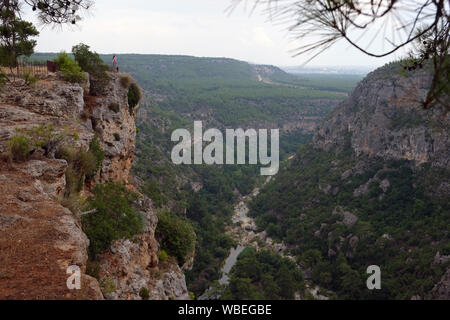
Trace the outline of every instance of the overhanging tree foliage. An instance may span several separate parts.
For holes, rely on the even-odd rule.
[[[57,24],[59,25],[68,23],[75,24],[81,20],[81,12],[88,9],[92,6],[93,2],[89,0],[4,0],[0,2],[0,10],[14,11],[17,14],[24,5],[28,5],[33,11],[37,13],[39,20],[44,24]]]
[[[430,91],[423,103],[424,108],[430,108],[438,104],[450,111],[448,78],[450,78],[449,54],[450,34],[450,0],[426,0],[422,1],[410,0],[250,0],[244,0],[256,6],[265,5],[267,14],[274,20],[289,24],[289,31],[293,38],[302,42],[295,52],[295,55],[311,54],[310,59],[315,57],[343,39],[365,54],[374,57],[385,57],[403,48],[407,48],[413,53],[410,64],[406,66],[407,71],[420,67],[424,60],[432,60],[435,73]],[[232,0],[230,11],[234,9],[242,0]]]

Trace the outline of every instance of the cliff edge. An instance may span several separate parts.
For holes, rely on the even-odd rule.
[[[68,145],[79,150],[88,150],[94,139],[98,142],[104,156],[96,174],[81,187],[81,195],[88,197],[94,186],[112,181],[124,183],[131,190],[135,189],[129,182],[136,140],[136,122],[137,108],[128,104],[128,85],[122,78],[127,76],[119,73],[109,73],[110,80],[100,95],[91,95],[89,79],[79,85],[64,81],[56,74],[52,74],[30,86],[19,82],[8,84],[0,92],[0,178],[2,189],[0,196],[0,299],[141,299],[139,292],[143,287],[148,288],[152,299],[188,298],[183,271],[175,264],[160,264],[157,255],[160,246],[154,237],[157,219],[150,200],[140,196],[136,204],[144,219],[144,232],[132,243],[128,240],[118,240],[100,257],[101,265],[97,278],[87,275],[89,239],[82,229],[80,216],[73,213],[64,198],[68,191],[70,167],[67,161],[58,156],[61,145]],[[11,138],[25,134],[35,141],[24,161],[13,161],[9,153]],[[71,276],[67,272],[68,266],[78,266],[82,272],[81,290],[69,290],[66,281]],[[114,283],[114,292],[105,293],[103,284],[106,277]]]

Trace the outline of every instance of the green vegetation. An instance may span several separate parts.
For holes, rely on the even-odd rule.
[[[109,248],[109,247],[114,240],[126,238],[130,239],[142,231],[143,223],[140,212],[136,209],[133,204],[136,199],[136,195],[130,191],[121,183],[110,182],[104,185],[97,185],[93,191],[93,196],[88,199],[89,206],[97,211],[94,213],[83,215],[82,220],[83,229],[90,241],[89,253],[90,259],[94,260],[96,255]]]
[[[161,245],[168,254],[175,257],[180,265],[183,265],[186,261],[189,255],[193,252],[195,241],[195,234],[193,228],[187,220],[179,217],[174,214],[167,211],[162,211],[158,213],[158,223],[155,234]]]
[[[90,46],[80,43],[82,44],[77,45],[72,48],[72,52],[75,60],[81,68],[84,71],[89,73],[90,77],[90,84],[91,82],[90,93],[93,95],[97,95],[102,93],[109,82],[110,78],[107,72],[109,70],[109,66],[107,66],[96,52],[90,51]]]
[[[138,86],[136,82],[132,82],[129,86],[128,91],[128,97],[129,111],[131,115],[134,109],[142,98],[142,91],[140,87]]]
[[[41,125],[28,129],[15,129],[18,135],[11,138],[8,143],[9,152],[10,152],[14,160],[19,161],[23,161],[27,160],[32,151],[39,148],[44,149],[46,155],[68,134],[64,131],[60,133],[56,132],[54,127],[51,123],[47,125]]]
[[[141,189],[142,192],[151,198],[155,207],[160,208],[164,205],[167,204],[167,200],[162,194],[161,188],[157,182],[150,180],[145,183],[145,184]]]
[[[2,8],[0,12],[0,19],[2,22],[0,25],[0,65],[11,68],[11,69],[17,67],[19,57],[24,56],[28,57],[34,52],[34,48],[36,45],[36,40],[31,40],[30,38],[38,36],[39,33],[32,23],[20,19],[17,13],[13,11],[9,11],[4,8]]]
[[[94,261],[88,260],[86,266],[86,274],[96,279],[99,279],[99,275],[101,270],[101,266],[100,263]]]
[[[158,254],[158,258],[160,261],[164,261],[168,259],[169,256],[168,255],[166,251],[165,250],[161,250]]]
[[[286,73],[275,67],[271,67],[273,72],[263,76],[268,79],[268,83],[259,82],[257,74],[253,66],[248,63],[231,59],[217,58],[201,58],[182,56],[144,55],[128,55],[119,55],[121,71],[130,73],[150,96],[155,94],[163,99],[153,103],[166,112],[172,111],[183,117],[187,114],[210,110],[212,118],[222,126],[239,126],[260,121],[284,121],[292,119],[293,112],[306,116],[325,116],[331,111],[336,102],[346,97],[333,92],[327,88],[323,88],[319,86],[325,79],[318,79],[313,85],[302,89],[304,82],[297,85],[298,77]],[[335,80],[335,91],[348,92],[356,81],[352,79],[347,82]],[[111,61],[112,55],[102,56],[105,61]],[[128,81],[124,78],[124,87],[128,87]]]
[[[33,76],[28,72],[24,74],[24,78],[26,85],[32,86],[39,80],[34,76]]]
[[[47,125],[42,125],[36,126],[30,129],[26,129],[18,130],[22,133],[26,135],[30,138],[31,143],[34,148],[40,148],[49,149],[53,145],[54,145],[63,138],[67,134],[64,132],[59,134],[56,132],[53,124],[49,124]]]
[[[81,150],[65,145],[59,147],[55,155],[56,158],[63,159],[68,162],[68,167],[66,171],[66,189],[65,196],[68,197],[81,191],[84,185],[85,179],[92,179],[97,173],[103,160],[103,151],[100,149],[95,149],[97,144],[91,142],[91,146],[95,148],[88,151]]]
[[[143,299],[141,300],[149,300],[150,296],[150,292],[149,292],[148,288],[144,287],[142,287],[139,292],[139,296]]]
[[[84,44],[80,44],[72,47],[72,52],[75,60],[82,69],[87,72],[92,76],[102,78],[108,77],[106,72],[109,68],[103,61],[97,53],[90,51],[90,47]]]
[[[103,294],[110,294],[115,292],[116,291],[116,287],[114,279],[112,276],[107,276],[100,281],[100,287]]]
[[[305,73],[303,74],[295,74],[296,78],[290,81],[290,83],[294,83],[295,85],[307,88],[321,90],[325,90],[335,92],[342,92],[346,93],[351,94],[356,85],[362,80],[364,76],[360,75],[334,74],[312,74]]]
[[[85,74],[77,62],[72,59],[67,53],[61,52],[54,60],[58,65],[59,70],[62,74],[65,80],[74,83],[78,82],[82,82],[85,78]]]
[[[103,149],[101,148],[100,143],[97,137],[93,137],[95,138],[91,140],[89,148],[89,152],[93,154],[93,155],[96,160],[96,164],[95,168],[92,173],[87,174],[87,179],[92,179],[97,172],[98,172],[102,165],[104,159],[105,153]]]
[[[231,272],[230,282],[221,298],[225,300],[293,300],[297,292],[302,293],[304,289],[304,281],[301,272],[295,263],[287,258],[283,258],[274,252],[265,250],[257,251],[252,248],[247,248],[239,255],[238,260]]]
[[[26,136],[21,135],[17,136],[14,136],[8,140],[8,149],[11,155],[13,160],[18,162],[22,162],[27,160],[30,154],[31,149],[30,145],[30,141]]]
[[[310,270],[313,281],[322,287],[332,291],[341,299],[408,299],[420,292],[427,293],[440,278],[448,265],[432,263],[438,250],[443,251],[450,242],[446,227],[450,218],[450,206],[444,195],[437,195],[432,187],[449,178],[450,174],[447,170],[425,167],[412,171],[412,165],[406,161],[385,161],[381,159],[356,158],[349,148],[339,153],[318,151],[309,145],[301,148],[291,166],[281,171],[274,181],[267,185],[250,205],[250,214],[255,217],[259,228],[267,231],[269,236],[283,241],[294,248],[293,252],[304,268]],[[368,291],[365,284],[366,268],[374,263],[383,269],[383,290]],[[343,224],[341,214],[332,214],[338,208],[354,214],[358,219],[354,225]],[[353,192],[365,183],[369,186],[367,194],[355,196]],[[327,185],[338,192],[324,192],[318,187]],[[354,167],[360,167],[346,178],[341,174]],[[385,180],[389,181],[389,186],[383,190],[380,183]]]
[[[121,70],[131,73],[143,88],[149,101],[142,103],[145,114],[138,124],[139,133],[137,138],[136,159],[132,172],[144,181],[141,191],[152,199],[156,207],[170,207],[171,211],[180,216],[186,215],[193,225],[197,237],[194,268],[185,273],[189,288],[197,295],[202,294],[212,281],[220,277],[220,268],[234,242],[225,234],[225,226],[230,224],[235,200],[239,194],[249,194],[261,179],[258,166],[176,166],[169,160],[172,147],[171,134],[175,129],[182,128],[192,129],[192,118],[199,114],[206,113],[208,118],[203,124],[212,127],[234,126],[239,127],[257,127],[268,122],[277,127],[291,121],[293,117],[325,117],[337,102],[343,99],[343,95],[325,91],[297,88],[295,84],[288,85],[278,82],[298,79],[274,67],[272,75],[264,74],[264,78],[277,77],[272,84],[259,82],[254,67],[244,62],[228,59],[181,57],[150,55],[120,55]],[[312,135],[294,131],[281,137],[281,157],[286,158],[296,151],[299,145],[310,140]],[[128,82],[125,78],[123,86],[128,87]],[[107,61],[113,56],[102,56]]]

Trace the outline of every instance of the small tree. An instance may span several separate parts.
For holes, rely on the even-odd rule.
[[[72,52],[74,56],[75,60],[82,69],[90,74],[91,78],[91,94],[97,94],[102,92],[109,83],[110,78],[106,72],[109,68],[103,61],[100,57],[96,52],[91,51],[89,46],[81,43],[82,44],[77,45],[72,48]]]
[[[71,58],[67,53],[61,52],[54,60],[58,65],[58,67],[62,74],[65,80],[74,83],[81,82],[85,79],[85,75],[78,63]]]
[[[22,20],[16,15],[14,11],[9,11],[3,8],[0,13],[0,18],[2,22],[0,26],[0,64],[11,69],[18,67],[18,58],[21,56],[29,56],[34,52],[34,48],[36,45],[36,40],[29,39],[39,35],[39,33],[32,23]]]

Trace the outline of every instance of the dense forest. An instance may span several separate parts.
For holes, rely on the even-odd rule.
[[[300,270],[295,263],[287,258],[283,258],[273,251],[265,250],[258,251],[252,248],[247,248],[239,255],[237,263],[233,268],[231,274],[230,282],[222,294],[222,299],[229,300],[294,300],[296,292],[302,292],[304,288],[304,280]]]

